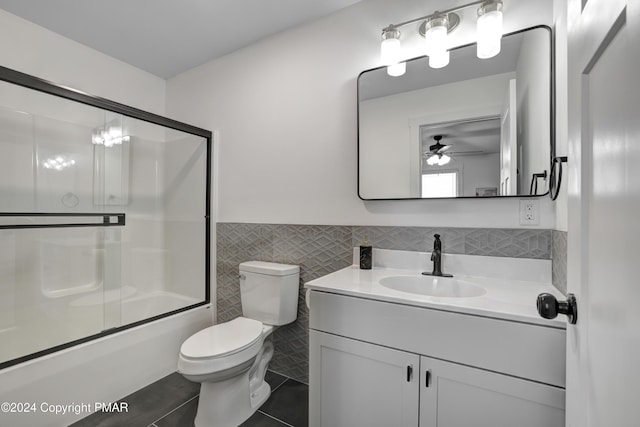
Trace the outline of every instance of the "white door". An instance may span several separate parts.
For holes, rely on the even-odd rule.
[[[576,294],[578,306],[577,324],[567,326],[567,427],[623,427],[640,425],[640,116],[640,0],[570,0],[568,12],[569,92],[569,168],[568,291]]]
[[[500,181],[501,195],[517,195],[517,134],[516,119],[517,115],[516,110],[516,79],[510,79],[505,96],[504,110],[501,116],[500,157]]]
[[[419,356],[414,354],[321,332],[310,330],[310,383],[314,385],[310,389],[310,412],[309,427],[414,427],[418,426]]]

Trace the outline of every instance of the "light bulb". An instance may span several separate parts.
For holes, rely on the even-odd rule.
[[[387,73],[389,76],[396,77],[404,75],[406,71],[406,63],[404,62],[400,62],[402,63],[397,63],[393,65],[388,66],[387,69]]]
[[[500,53],[501,47],[501,41],[503,29],[503,23],[502,2],[492,3],[485,3],[478,11],[477,28],[477,57],[483,59],[490,58]]]

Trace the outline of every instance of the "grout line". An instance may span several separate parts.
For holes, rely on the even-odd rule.
[[[290,378],[285,378],[278,386],[271,390],[272,395],[276,390],[277,390],[283,386],[289,379]]]
[[[173,409],[154,421],[152,424],[153,426],[157,422],[164,418],[170,414],[176,411],[182,407],[189,403],[193,400],[199,397],[199,394],[197,394],[197,395],[186,401],[182,404]]]
[[[267,370],[271,372],[283,377],[284,377],[287,379],[293,379],[291,380],[297,381],[303,384],[309,385],[308,382],[304,382],[297,379],[284,374],[270,369]]]
[[[283,421],[275,417],[260,410],[257,411],[261,413],[264,415],[281,423],[286,426],[290,427],[294,427],[294,426]]]

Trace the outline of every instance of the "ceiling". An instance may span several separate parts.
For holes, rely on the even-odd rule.
[[[437,142],[433,136],[442,135],[441,144],[450,146],[446,153],[449,155],[480,155],[498,153],[500,149],[500,117],[465,121],[441,125],[423,126],[420,127],[420,136],[422,143],[422,153],[429,154],[429,147]]]
[[[169,78],[189,69],[254,43],[266,37],[327,15],[356,3],[361,0],[18,0],[0,0],[0,8],[94,49],[163,78]]]

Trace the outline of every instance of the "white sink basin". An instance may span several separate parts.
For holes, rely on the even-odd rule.
[[[380,279],[379,283],[383,286],[390,289],[402,292],[428,296],[444,297],[463,298],[480,296],[486,294],[486,289],[467,281],[454,278],[419,275],[406,276],[391,276]]]

